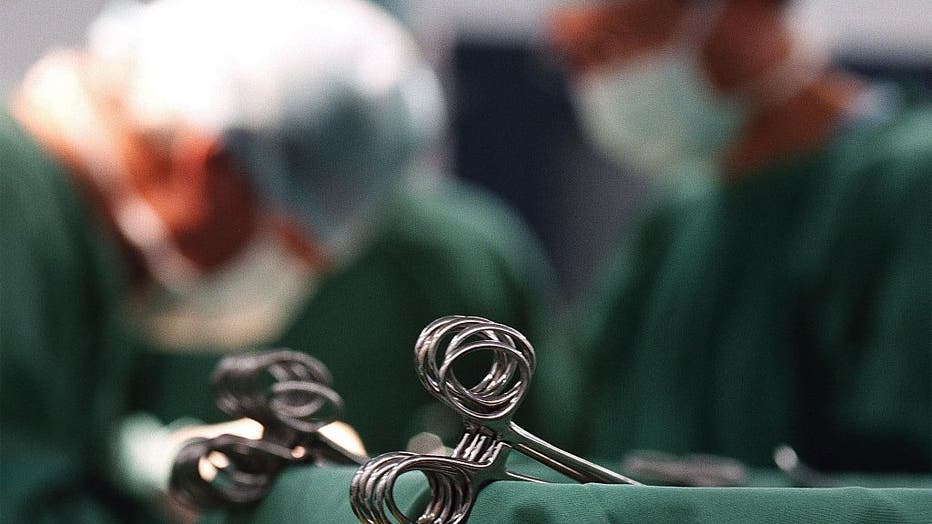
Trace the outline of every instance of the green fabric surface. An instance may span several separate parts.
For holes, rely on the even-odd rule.
[[[913,108],[884,119],[847,128],[819,153],[779,163],[700,197],[668,203],[648,218],[639,236],[616,257],[592,302],[579,309],[578,326],[583,340],[579,355],[590,366],[581,394],[589,406],[581,414],[575,448],[594,456],[621,456],[629,449],[655,449],[676,453],[701,452],[733,457],[757,467],[772,465],[771,453],[779,443],[790,443],[804,460],[824,470],[927,472],[932,468],[932,201],[932,111]]]
[[[847,524],[858,523],[924,523],[932,521],[932,490],[909,488],[685,488],[617,486],[593,484],[538,484],[523,482],[504,481],[492,483],[482,490],[468,521],[472,524],[508,522],[513,523],[698,523],[709,524],[746,523],[791,523],[810,522]],[[358,523],[349,505],[348,490],[355,468],[292,468],[284,473],[268,497],[254,508],[228,515],[214,514],[203,520],[208,523],[253,524]],[[402,477],[394,492],[401,503],[423,502],[426,488],[417,478]]]
[[[720,523],[792,523],[809,522],[832,523],[921,523],[932,519],[932,490],[845,488],[819,489],[784,488],[705,488],[627,487],[600,485],[547,485],[517,486],[498,483],[484,490],[469,520],[473,524],[485,522],[536,523],[590,522],[595,523]]]
[[[209,514],[200,521],[205,524],[287,523],[326,522],[335,524],[344,523],[358,523],[349,503],[349,484],[357,468],[351,467],[317,468],[294,467],[286,470],[276,483],[275,487],[263,501],[255,507],[227,514],[219,513]],[[406,501],[414,501],[422,492],[422,487],[415,477],[404,476],[396,487],[396,495],[401,505]]]
[[[39,148],[7,114],[0,112],[0,390],[0,521],[12,524],[22,522],[132,522],[129,506],[108,483],[106,437],[126,403],[126,379],[133,352],[116,311],[124,280],[114,257],[115,245],[95,228],[82,200],[65,173]]]

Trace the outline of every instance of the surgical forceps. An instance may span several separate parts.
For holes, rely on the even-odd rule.
[[[199,509],[239,506],[255,502],[262,498],[279,472],[290,463],[326,463],[361,464],[367,459],[344,448],[318,431],[338,417],[342,411],[342,398],[330,388],[331,378],[329,371],[320,361],[306,354],[287,350],[231,356],[220,361],[211,377],[211,387],[218,407],[233,418],[252,418],[263,426],[262,438],[257,440],[226,434],[211,438],[196,438],[187,442],[175,458],[170,479],[170,493],[183,504]],[[216,470],[216,476],[209,480],[204,478],[200,469],[204,461],[210,462]]]
[[[415,361],[419,378],[429,392],[460,414],[464,418],[465,434],[449,457],[398,452],[383,454],[371,460],[358,470],[351,482],[350,497],[354,512],[361,523],[392,524],[389,514],[401,523],[459,523],[467,518],[479,492],[488,483],[498,480],[544,481],[536,478],[508,471],[506,465],[508,454],[514,449],[579,482],[591,482],[640,485],[635,481],[568,453],[531,434],[513,422],[512,417],[527,393],[536,362],[534,349],[522,334],[510,327],[479,317],[449,316],[436,320],[423,330],[415,346]],[[420,472],[427,480],[431,496],[430,502],[417,520],[410,519],[400,508],[394,496],[394,484],[401,475],[413,471]],[[454,370],[454,362],[480,352],[492,353],[491,369],[477,384],[467,387],[461,383]]]

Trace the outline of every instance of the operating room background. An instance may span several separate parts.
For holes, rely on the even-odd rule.
[[[549,10],[581,0],[380,0],[408,23],[439,72],[448,94],[450,127],[444,149],[438,153],[451,173],[483,185],[511,203],[537,233],[556,270],[565,299],[569,302],[583,292],[616,239],[627,232],[645,206],[648,185],[637,173],[608,163],[584,143],[575,123],[563,77],[543,38]],[[921,96],[932,96],[932,3],[927,0],[898,0],[890,3],[873,0],[798,0],[793,18],[805,32],[825,44],[837,61],[869,77],[902,83]],[[49,48],[82,42],[87,24],[108,2],[104,0],[0,0],[0,97],[6,98],[33,61]]]

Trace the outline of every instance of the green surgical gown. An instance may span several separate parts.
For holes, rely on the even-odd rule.
[[[449,435],[460,430],[457,419],[437,420],[438,406],[415,375],[414,344],[421,330],[438,317],[453,314],[480,315],[519,329],[542,348],[551,337],[544,321],[545,305],[552,290],[552,279],[535,242],[502,206],[476,190],[448,182],[415,195],[401,194],[373,243],[352,266],[322,281],[292,326],[270,347],[286,347],[309,353],[322,361],[333,373],[333,387],[345,399],[345,421],[353,426],[360,434],[370,454],[405,448],[408,439],[423,429]],[[226,419],[213,404],[207,380],[220,354],[207,348],[184,355],[150,346],[136,384],[137,408],[155,414],[166,423],[180,417],[195,417],[211,422]]]
[[[678,453],[703,452],[736,458],[756,466],[773,465],[771,453],[780,442],[792,445],[803,459],[825,470],[930,472],[932,465],[932,201],[932,110],[903,110],[883,120],[859,123],[846,129],[818,153],[783,161],[698,197],[661,206],[610,269],[594,302],[580,311],[588,362],[585,415],[578,438],[581,449],[594,456],[615,457],[637,447]]]
[[[7,114],[0,112],[0,321],[0,521],[7,523],[74,522],[132,522],[132,507],[108,482],[106,437],[126,408],[127,379],[134,354],[117,312],[125,282],[112,239],[96,227],[91,212],[66,173],[39,148]]]
[[[578,313],[577,368],[562,369],[566,386],[548,392],[556,403],[575,397],[580,404],[571,451],[599,458],[602,465],[619,470],[624,453],[632,448],[714,453],[744,460],[752,468],[747,487],[721,488],[646,487],[498,482],[484,488],[468,521],[473,524],[570,522],[585,523],[916,523],[932,521],[932,477],[928,476],[932,443],[932,346],[932,307],[930,303],[932,260],[932,112],[909,110],[884,120],[845,129],[819,153],[784,161],[709,194],[660,206],[648,219],[633,244],[627,243],[605,274],[600,289]],[[214,516],[218,522],[262,524],[281,523],[354,522],[347,495],[353,469],[292,468],[253,511]],[[771,453],[780,442],[794,446],[802,458],[826,470],[848,470],[837,488],[795,488],[773,469]],[[412,481],[400,483],[395,494],[404,501],[424,500],[426,486]]]
[[[0,521],[5,523],[147,521],[158,516],[128,496],[108,464],[107,438],[124,417],[143,410],[167,423],[183,416],[211,422],[224,419],[210,397],[208,379],[220,352],[181,355],[145,346],[123,321],[127,286],[115,239],[108,236],[69,177],[7,114],[0,121],[0,232],[0,313],[0,407]],[[345,420],[358,428],[369,450],[398,449],[419,429],[435,429],[430,399],[414,374],[413,345],[421,329],[438,317],[451,314],[481,315],[516,327],[538,342],[548,330],[544,304],[552,290],[551,274],[531,236],[500,202],[477,190],[447,179],[425,192],[399,195],[366,251],[344,270],[323,278],[300,316],[274,345],[306,351],[322,360],[334,374],[334,386],[346,403]]]

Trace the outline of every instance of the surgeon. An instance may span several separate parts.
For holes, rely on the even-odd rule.
[[[589,3],[560,10],[552,19],[550,38],[569,66],[573,96],[581,125],[602,153],[657,179],[662,194],[633,240],[623,243],[579,317],[584,340],[585,405],[578,438],[590,456],[619,457],[635,449],[723,455],[760,467],[774,467],[774,448],[785,443],[808,465],[829,472],[929,472],[932,467],[932,286],[932,112],[927,104],[917,105],[892,86],[871,83],[829,63],[823,52],[788,23],[790,3],[773,0],[620,0]]]
[[[402,448],[418,430],[443,434],[444,426],[415,377],[410,354],[419,331],[438,316],[457,313],[483,315],[534,332],[550,276],[533,240],[505,208],[485,195],[438,176],[425,158],[442,134],[443,105],[436,80],[404,30],[383,12],[358,0],[161,0],[145,4],[119,4],[94,22],[86,49],[52,51],[35,65],[0,117],[0,312],[0,432],[0,522],[142,522],[168,519],[159,509],[172,459],[186,438],[225,431],[253,435],[254,426],[204,426],[225,421],[209,395],[209,373],[224,354],[283,345],[312,354],[327,364],[347,405],[344,420],[355,426],[370,452]]]

